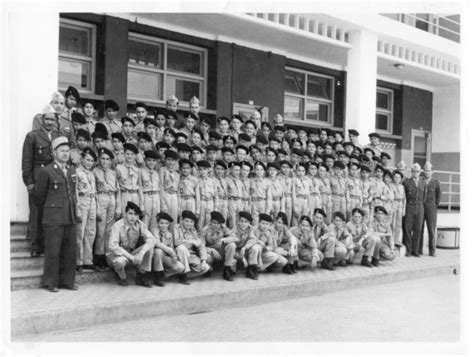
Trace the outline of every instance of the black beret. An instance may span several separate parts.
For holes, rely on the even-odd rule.
[[[101,131],[94,131],[91,136],[92,136],[93,139],[97,139],[108,140],[108,138],[107,134]]]
[[[223,141],[226,142],[228,140],[233,140],[231,141],[235,144],[234,145],[238,142],[237,141],[234,136],[229,135],[225,135],[223,138]]]
[[[193,212],[189,210],[184,210],[181,215],[183,220],[186,219],[190,219],[196,222],[197,220],[197,218]]]
[[[355,166],[358,170],[360,167],[359,163],[355,162],[350,162],[348,166],[350,167]]]
[[[170,147],[171,146],[167,143],[162,141],[158,142],[157,142],[155,146],[157,150],[162,149],[162,148],[169,149]]]
[[[387,153],[386,152],[382,152],[380,155],[381,158],[385,157],[389,160],[391,160],[391,156]]]
[[[277,154],[282,154],[286,156],[287,154],[286,150],[282,148],[278,148],[280,149],[277,149]]]
[[[197,167],[207,168],[211,168],[211,164],[206,160],[201,160],[196,163]]]
[[[348,133],[355,136],[359,136],[360,135],[358,131],[354,129],[350,129],[349,128]]]
[[[241,140],[246,141],[251,141],[251,139],[249,135],[245,133],[240,133],[238,137],[240,141]]]
[[[167,115],[167,113],[169,110],[165,108],[157,108],[154,112],[155,118],[159,116],[160,115],[164,116],[165,118]]]
[[[220,149],[217,146],[213,145],[207,145],[205,148],[207,152],[212,151],[217,151]]]
[[[324,148],[324,143],[320,140],[319,140],[315,142],[315,146],[318,147]]]
[[[385,168],[383,176],[386,177],[384,176],[389,176],[393,181],[393,175],[391,171],[386,169]]]
[[[370,133],[368,136],[370,137],[368,138],[375,137],[380,138],[380,134],[375,132]]]
[[[105,125],[104,124],[99,122],[95,124],[94,131],[99,131],[103,133],[107,136],[108,136],[108,131]]]
[[[189,167],[194,167],[194,163],[191,160],[187,159],[181,159],[180,161],[179,159],[179,163],[180,169],[183,165],[187,164],[191,166]]]
[[[214,167],[219,166],[224,167],[222,168],[227,169],[227,167],[226,163],[222,160],[216,160],[215,165],[214,163]]]
[[[338,211],[334,213],[333,216],[334,218],[338,217],[344,221],[345,221],[345,216],[342,212]]]
[[[179,158],[178,153],[176,151],[168,149],[168,150],[165,151],[165,157],[166,159],[169,158],[176,160],[180,159]]]
[[[138,154],[138,150],[136,146],[133,144],[129,143],[125,143],[123,146],[124,148],[124,152],[128,150],[134,152],[132,153]]]
[[[250,147],[249,145],[249,150],[252,154],[254,150],[256,150],[261,153],[262,152],[259,147],[255,145],[251,145]]]
[[[358,162],[360,158],[358,154],[353,153],[348,157],[351,159],[356,159]]]
[[[201,153],[205,152],[204,151],[201,147],[197,146],[195,146],[191,147],[191,149],[192,153],[194,151],[199,151]]]
[[[367,147],[363,149],[363,151],[365,154],[368,150],[369,151],[373,154],[371,155],[375,155],[375,153],[373,149],[369,147]]]
[[[313,223],[310,217],[306,215],[302,215],[304,216],[301,216],[300,221],[300,223],[304,221],[308,222],[311,227],[313,226]]]
[[[114,154],[109,149],[105,148],[100,148],[98,152],[100,157],[102,154],[106,154],[110,159],[114,159]]]
[[[97,155],[92,148],[88,147],[85,147],[82,151],[82,155],[84,158],[87,154],[93,157],[94,161],[98,160],[97,159]]]
[[[331,129],[328,128],[326,131],[328,136],[334,136],[335,134],[335,132]]]
[[[245,151],[248,155],[249,150],[246,146],[242,145],[237,145],[235,149],[236,153],[237,151],[237,150],[241,149]]]
[[[120,109],[118,104],[113,100],[106,100],[104,104],[105,104],[105,110],[109,109],[109,108],[115,111],[118,111]]]
[[[71,86],[69,86],[66,91],[65,93],[65,97],[67,100],[67,97],[72,96],[78,101],[80,100],[80,95],[78,91],[75,87]]]
[[[185,139],[187,139],[188,136],[184,133],[180,131],[176,131],[175,134],[175,138],[178,139],[176,138],[183,137]]]
[[[296,155],[298,156],[302,156],[302,151],[298,149],[293,149],[291,152],[291,153]]]
[[[256,140],[257,143],[262,143],[260,144],[268,145],[268,140],[265,136],[261,135],[257,135]]]
[[[370,167],[366,165],[362,164],[360,166],[361,172],[364,171],[365,171],[370,173],[371,171]]]
[[[111,137],[114,138],[118,139],[119,140],[123,143],[127,142],[126,141],[126,140],[122,133],[116,132],[117,133],[112,133]]]
[[[71,115],[71,121],[74,122],[81,124],[86,124],[87,122],[85,118],[81,113],[77,112],[73,112]]]
[[[197,116],[195,116],[197,115],[191,112],[186,112],[184,116],[185,119],[190,118],[191,118],[197,121],[198,120],[199,120]]]
[[[143,139],[149,142],[152,142],[152,139],[148,133],[144,132],[138,132],[137,135],[138,139]]]
[[[266,166],[263,162],[259,161],[257,161],[254,163],[254,167],[255,169],[258,164],[260,166],[264,169],[262,170],[266,170]]]
[[[245,125],[251,124],[256,130],[257,126],[256,123],[252,120],[247,120],[246,122],[245,120]]]
[[[381,162],[380,157],[378,156],[373,156],[372,159],[372,161],[377,162]]]
[[[136,214],[140,216],[142,214],[141,210],[138,205],[131,201],[128,201],[126,205],[125,212],[130,211],[128,210],[133,210],[135,213]]]
[[[135,107],[136,109],[140,107],[145,109],[146,110],[148,109],[145,103],[141,102],[137,102],[135,105]]]
[[[291,168],[292,166],[290,162],[286,160],[281,160],[280,163],[280,167],[284,166],[282,165],[287,165]]]
[[[324,209],[320,208],[315,208],[313,214],[313,215],[320,214],[324,217],[326,217],[326,213],[325,213]]]
[[[158,126],[156,120],[152,118],[145,118],[143,124],[144,122],[144,127],[146,128],[147,126],[152,125],[156,127]]]
[[[171,110],[167,110],[165,113],[167,119],[171,119],[178,120],[178,118],[177,113]]]
[[[360,160],[363,161],[370,161],[369,157],[365,154],[360,154],[359,157]]]
[[[165,220],[171,223],[173,220],[171,216],[168,213],[164,212],[159,212],[156,217],[157,221],[161,220]]]
[[[403,174],[400,170],[394,170],[392,174],[394,177],[396,174],[400,175],[400,176],[403,180],[404,175]]]
[[[378,170],[382,170],[380,171],[385,172],[385,168],[382,166],[378,164],[375,166],[374,172]]]
[[[217,118],[217,122],[225,121],[230,124],[230,119],[228,117],[222,116]]]
[[[315,166],[317,169],[319,165],[317,162],[313,161],[310,161],[306,164],[308,164],[308,170],[310,166]]]
[[[268,139],[269,143],[271,141],[275,141],[279,143],[281,143],[281,140],[274,135],[270,135]]]
[[[221,213],[217,211],[212,211],[210,215],[211,217],[211,221],[214,220],[221,224],[225,223],[225,219]]]
[[[272,127],[269,122],[262,122],[261,126],[262,130],[264,127],[270,128],[268,129],[272,130]]]
[[[345,164],[342,162],[338,160],[337,159],[334,163],[334,168],[346,169],[345,168]]]
[[[247,161],[243,161],[242,163],[241,161],[241,167],[244,166],[246,166],[250,168],[250,171],[254,170],[253,169],[253,167],[251,163]]]
[[[357,207],[352,210],[352,215],[355,215],[353,214],[358,213],[362,215],[363,216],[365,215],[363,210],[359,208],[357,208]]]
[[[354,152],[361,153],[363,152],[362,148],[358,146],[354,146]]]
[[[191,148],[188,144],[182,143],[178,144],[176,146],[178,152],[189,152],[189,153],[191,152]]]
[[[209,134],[209,138],[211,138],[218,139],[218,140],[222,139],[222,137],[218,132],[214,131],[210,131]]]
[[[202,140],[203,137],[203,134],[199,129],[195,128],[193,128],[191,132],[191,135],[195,133],[199,134]]]
[[[281,125],[278,125],[274,127],[274,131],[276,132],[277,131],[283,132],[283,133],[287,131],[285,126]]]
[[[78,129],[76,133],[76,140],[80,137],[84,138],[87,141],[91,141],[91,137],[89,132],[87,130],[83,129]]]
[[[241,167],[241,163],[237,161],[233,161],[229,163],[229,168],[231,168],[235,166]]]
[[[222,153],[229,152],[232,154],[234,154],[234,150],[228,147],[223,147],[221,150]]]
[[[159,160],[159,156],[157,152],[153,150],[148,150],[144,152],[144,154],[146,159],[152,159]]]
[[[270,151],[274,153],[275,155],[279,154],[276,152],[278,151],[270,147],[269,146],[266,150],[267,155],[269,151],[270,153]]]
[[[241,211],[240,213],[239,211],[239,217],[242,218],[246,219],[247,221],[252,222],[252,217],[250,213],[245,211]]]
[[[329,167],[326,163],[322,162],[318,165],[318,168],[324,167],[326,170],[327,171],[329,171]]]
[[[382,206],[376,206],[374,209],[374,213],[376,213],[380,211],[384,213],[384,214],[388,214],[386,209]]]
[[[344,142],[343,141],[343,146],[353,146],[351,147],[355,148],[355,146],[352,142],[348,141]]]
[[[165,128],[163,132],[163,135],[169,134],[176,138],[176,132],[171,128]]]
[[[280,167],[277,162],[269,162],[271,163],[267,163],[267,169],[273,168],[277,170],[280,170]]]
[[[337,155],[339,156],[343,155],[344,156],[349,156],[347,152],[344,150],[339,150],[338,152],[337,150]]]
[[[233,119],[237,119],[243,123],[244,121],[241,115],[237,114],[233,114],[231,118]]]
[[[122,124],[125,124],[125,122],[129,122],[133,125],[131,126],[135,126],[136,124],[134,120],[132,118],[125,116],[124,118],[123,116],[121,120]]]
[[[264,213],[260,213],[262,214],[259,214],[259,221],[265,221],[271,223],[273,222],[272,217],[268,214]]]

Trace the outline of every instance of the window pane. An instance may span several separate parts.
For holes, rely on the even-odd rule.
[[[142,42],[131,39],[128,46],[129,54],[129,63],[138,64],[146,66],[158,68],[162,69],[162,45],[158,43],[151,44],[151,43]]]
[[[201,82],[195,81],[172,76],[167,76],[166,89],[166,98],[173,94],[181,100],[187,102],[194,96],[198,97],[202,103]]]
[[[331,93],[331,79],[329,78],[320,77],[316,76],[308,75],[307,94],[309,96],[313,96],[330,100],[332,96]]]
[[[376,116],[376,129],[387,131],[389,130],[389,119],[388,115],[384,114],[381,114],[377,113]]]
[[[425,137],[415,136],[414,139],[414,155],[417,156],[426,156],[426,139]]]
[[[77,88],[86,89],[90,89],[90,78],[91,68],[90,63],[83,61],[73,60],[60,58],[58,66],[58,77],[59,87],[67,87],[71,85]]]
[[[377,108],[386,109],[390,109],[389,96],[389,94],[385,92],[383,92],[377,91],[376,98],[376,104]]]
[[[302,118],[302,99],[293,97],[285,96],[284,109],[284,117],[287,119],[297,119],[301,120]]]
[[[308,120],[325,122],[329,122],[329,105],[327,104],[319,103],[316,101],[311,100],[307,100],[306,105],[306,119]]]
[[[417,19],[415,24],[416,28],[426,31],[428,31],[429,27],[428,20],[429,22],[429,14],[417,13],[419,14],[416,14]]]
[[[128,97],[138,98],[142,99],[163,100],[162,90],[162,86],[163,80],[161,74],[148,72],[144,72],[128,69],[128,76],[127,93]]]
[[[200,75],[202,75],[202,66],[201,59],[202,57],[200,53],[187,51],[183,49],[179,49],[168,45],[167,58],[167,65],[168,69],[183,72]]]
[[[302,73],[290,71],[285,71],[285,91],[287,92],[294,93],[302,95],[304,95],[304,74]]]
[[[61,23],[59,33],[59,50],[62,52],[67,52],[79,55],[87,56],[91,56],[91,40],[90,42],[91,29],[83,28],[72,28],[62,24]]]

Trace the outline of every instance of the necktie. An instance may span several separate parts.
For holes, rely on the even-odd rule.
[[[65,165],[61,167],[63,172],[64,176],[67,177],[67,169]]]

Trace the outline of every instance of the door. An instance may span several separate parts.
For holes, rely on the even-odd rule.
[[[423,168],[426,162],[431,160],[431,133],[429,132],[418,130],[412,130],[412,163],[418,163]]]

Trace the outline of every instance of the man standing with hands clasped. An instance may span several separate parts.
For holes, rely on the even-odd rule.
[[[77,202],[76,175],[75,168],[67,164],[69,160],[70,143],[66,137],[60,136],[53,140],[51,145],[54,157],[54,161],[40,170],[36,183],[35,194],[38,207],[43,207],[42,223],[44,228],[45,246],[45,252],[43,282],[44,287],[51,292],[58,292],[58,287],[76,291],[78,287],[74,284],[76,265],[76,244]]]

